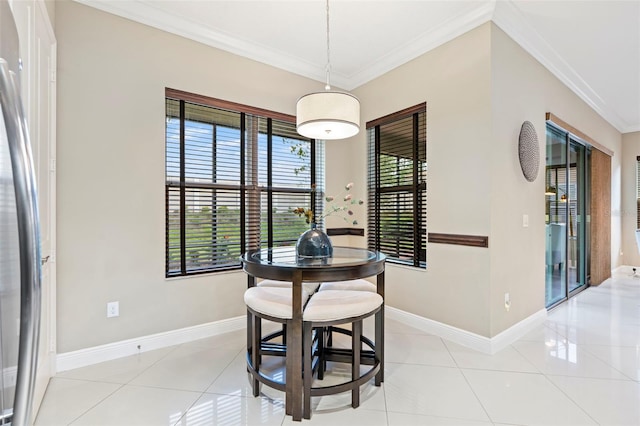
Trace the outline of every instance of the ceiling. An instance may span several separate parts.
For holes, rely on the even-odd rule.
[[[411,0],[330,0],[331,85],[347,90],[351,90],[420,55],[490,20],[496,24],[547,68],[621,133],[640,131],[640,0]],[[254,1],[238,0],[75,0],[81,3],[314,79],[325,83],[327,58],[326,5],[323,0]]]

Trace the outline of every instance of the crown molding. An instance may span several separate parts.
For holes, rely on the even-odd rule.
[[[323,82],[326,76],[325,71],[310,63],[297,59],[285,52],[260,44],[239,39],[223,32],[213,30],[206,26],[167,12],[159,8],[150,1],[140,1],[86,0],[73,0],[78,3],[140,23],[214,47],[225,51],[306,77]],[[336,86],[342,86],[338,76],[333,79]]]
[[[105,0],[73,0],[79,3],[91,7],[177,35],[244,57],[324,83],[326,76],[326,69],[298,59],[285,52],[252,42],[239,39],[223,32],[213,30],[206,26],[167,12],[156,6],[151,1],[133,0],[124,2]],[[418,38],[408,41],[403,46],[391,53],[361,68],[361,70],[349,76],[333,71],[332,82],[334,86],[347,90],[351,90],[445,43],[490,20],[495,6],[495,0],[487,3],[482,3],[466,13],[453,17],[426,32]]]
[[[609,123],[622,133],[640,131],[640,123],[628,123],[615,112],[548,43],[529,25],[513,0],[498,1],[494,0],[479,5],[432,28],[417,38],[407,41],[403,46],[363,67],[359,71],[347,76],[334,71],[332,81],[335,87],[351,90],[465,33],[482,24],[491,20]],[[286,52],[236,38],[230,35],[166,12],[150,1],[74,0],[79,3],[223,50],[253,60],[285,70],[323,83],[326,76],[325,69],[294,57]]]
[[[640,132],[640,124],[636,125],[631,125],[624,128],[621,132],[622,134],[629,133]]]
[[[363,67],[345,82],[347,90],[351,90],[376,78],[407,62],[420,56],[489,21],[494,13],[496,1],[485,3],[479,3],[480,5],[465,13],[455,16],[432,28],[417,38],[407,41],[405,45]]]
[[[525,50],[538,61],[581,99],[621,133],[632,131],[632,126],[625,122],[591,87],[539,34],[525,19],[523,14],[517,7],[514,1],[503,1],[498,3],[493,16],[492,21]]]

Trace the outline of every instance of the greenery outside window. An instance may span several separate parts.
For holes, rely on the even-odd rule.
[[[367,123],[368,151],[368,248],[384,252],[389,262],[424,268],[426,267],[426,179],[427,173],[426,150],[426,102]]]
[[[166,181],[165,185],[166,233],[166,260],[165,271],[167,277],[241,268],[239,258],[246,250],[267,247],[294,245],[299,235],[309,228],[304,219],[293,214],[292,209],[299,207],[322,209],[324,174],[324,149],[322,143],[304,138],[296,132],[295,117],[166,88]]]

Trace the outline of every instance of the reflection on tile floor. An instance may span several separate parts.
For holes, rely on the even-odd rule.
[[[387,341],[385,383],[378,388],[369,383],[361,389],[361,408],[351,409],[349,393],[313,398],[311,423],[319,425],[539,425],[640,424],[640,280],[622,274],[598,287],[589,289],[550,312],[545,323],[497,354],[486,355],[388,319],[386,323]],[[36,420],[36,425],[192,425],[289,425],[294,422],[284,414],[284,393],[263,386],[260,398],[252,397],[245,366],[244,330],[61,373],[52,379]],[[270,368],[276,372],[282,367],[273,362]]]

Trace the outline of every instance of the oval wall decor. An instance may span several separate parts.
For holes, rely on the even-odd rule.
[[[522,125],[519,137],[518,146],[519,158],[520,164],[523,174],[527,181],[531,182],[535,181],[538,173],[540,157],[538,141],[537,135],[534,127],[532,123],[526,120]]]

